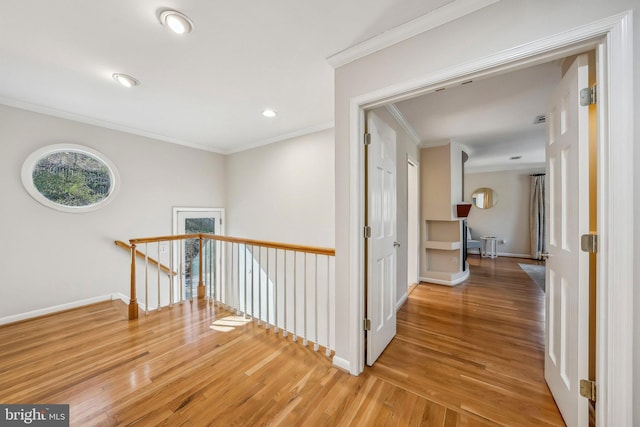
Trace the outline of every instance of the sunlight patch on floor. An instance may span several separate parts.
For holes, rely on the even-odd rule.
[[[241,316],[229,316],[222,318],[215,321],[210,325],[210,329],[222,332],[229,332],[233,330],[238,326],[242,326],[252,321],[252,318],[244,318]]]

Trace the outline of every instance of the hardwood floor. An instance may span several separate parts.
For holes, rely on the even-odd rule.
[[[564,425],[542,378],[543,344],[543,293],[517,265],[517,261],[505,259],[487,260],[472,257],[472,280],[453,288],[422,284],[415,288],[398,314],[398,334],[374,366],[355,378],[333,367],[326,357],[254,324],[226,319],[232,313],[200,303],[177,306],[127,322],[120,303],[108,302],[0,328],[0,403],[70,403],[72,425],[204,426],[209,425],[359,425],[491,426],[496,425]],[[221,325],[211,327],[216,318]]]

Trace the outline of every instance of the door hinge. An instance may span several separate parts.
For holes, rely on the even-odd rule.
[[[371,134],[369,133],[364,133],[364,135],[363,142],[365,146],[370,145],[371,143]]]
[[[598,103],[597,102],[597,85],[591,87],[583,88],[580,92],[580,106],[586,106]]]
[[[371,226],[365,226],[364,229],[364,238],[371,238],[372,231]]]
[[[364,319],[364,323],[363,326],[365,331],[370,331],[371,329],[371,320],[369,319]]]
[[[591,233],[589,234],[585,234],[581,236],[581,249],[583,252],[596,253],[598,252],[598,235]]]
[[[592,401],[596,402],[596,388],[595,381],[587,380],[580,380],[580,395]]]

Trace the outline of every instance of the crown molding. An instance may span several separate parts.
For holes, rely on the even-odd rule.
[[[406,131],[410,138],[416,146],[419,146],[421,141],[417,133],[413,127],[406,119],[404,116],[396,106],[395,104],[389,104],[385,106],[387,110],[396,120],[401,127]]]
[[[151,132],[132,127],[126,126],[103,120],[93,118],[79,114],[27,102],[10,98],[0,97],[0,105],[4,105],[10,107],[64,119],[108,129],[161,141],[180,145],[200,150],[211,152],[218,154],[225,154],[220,151],[205,145],[182,140]]]
[[[440,26],[498,2],[499,0],[454,0],[454,1],[413,20],[384,32],[365,41],[332,55],[325,60],[334,68],[338,68],[363,57],[383,49]]]
[[[334,128],[334,121],[329,121],[288,133],[275,136],[258,142],[250,143],[236,149],[225,151],[221,154],[229,155],[256,148],[278,142],[307,135],[325,130]]]
[[[497,165],[490,165],[474,167],[465,165],[465,174],[485,173],[494,172],[517,171],[525,171],[533,173],[534,172],[545,171],[546,167],[545,162],[541,163],[531,163],[508,165],[503,164]]]

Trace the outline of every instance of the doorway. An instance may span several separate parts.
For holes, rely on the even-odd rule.
[[[633,146],[632,127],[633,103],[628,88],[633,84],[631,36],[628,24],[631,17],[627,14],[614,17],[533,43],[516,48],[449,70],[440,70],[422,79],[422,83],[412,81],[369,92],[351,99],[350,142],[350,169],[356,177],[349,183],[354,195],[362,194],[362,149],[359,136],[363,127],[363,110],[387,104],[390,100],[418,95],[473,78],[490,75],[595,49],[598,53],[599,83],[606,106],[598,115],[599,134],[598,149],[603,154],[598,161],[598,188],[603,196],[598,205],[599,228],[604,245],[600,246],[601,256],[598,261],[598,308],[597,370],[602,392],[605,397],[599,406],[598,424],[628,425],[631,419],[632,399],[632,385],[627,373],[632,371],[632,332],[626,325],[632,320],[633,242],[627,238],[629,230],[633,230],[633,210],[628,195],[633,193],[633,183],[627,179],[632,173]],[[351,203],[356,207],[351,212],[350,257],[360,269],[348,272],[354,280],[353,293],[359,297],[351,301],[353,326],[360,323],[363,315],[364,244],[355,229],[362,226],[363,201],[351,198]],[[363,372],[364,334],[361,330],[351,350],[353,373]]]
[[[173,212],[173,233],[178,235],[203,233],[224,235],[224,208],[192,207],[174,207]],[[173,285],[175,294],[182,294],[182,299],[192,299],[197,297],[197,286],[200,281],[200,255],[200,245],[198,239],[189,239],[176,242],[173,252],[175,265],[179,265],[180,277],[176,278]],[[203,281],[207,275],[220,270],[213,267],[213,251],[206,244],[203,248]],[[219,264],[219,260],[214,260]]]
[[[407,246],[408,250],[407,255],[407,288],[418,283],[418,263],[419,237],[420,233],[419,228],[419,165],[417,161],[410,158],[407,161]]]

